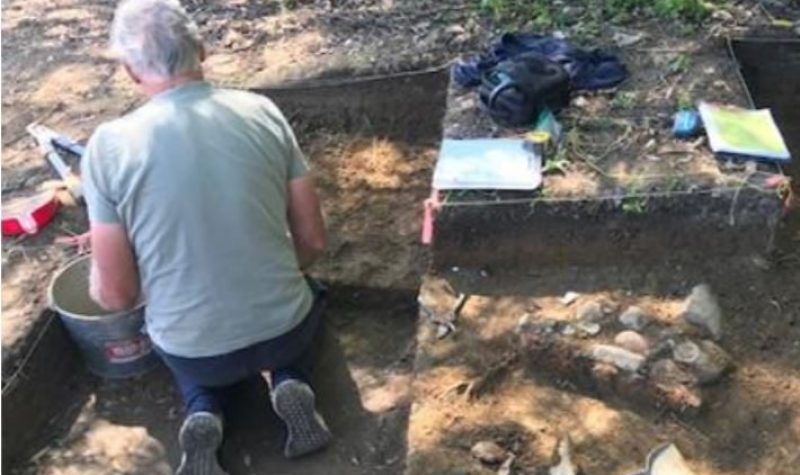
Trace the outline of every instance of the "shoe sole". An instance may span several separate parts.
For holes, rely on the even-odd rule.
[[[332,437],[330,432],[321,416],[315,411],[315,397],[313,391],[304,383],[292,381],[286,381],[278,386],[273,392],[273,406],[276,413],[286,424],[288,433],[284,453],[287,458],[295,458],[321,450],[330,444]]]
[[[183,452],[182,462],[174,475],[229,475],[220,466],[217,459],[217,452],[222,442],[222,431],[218,420],[210,414],[206,416],[195,415],[180,431],[179,439]]]

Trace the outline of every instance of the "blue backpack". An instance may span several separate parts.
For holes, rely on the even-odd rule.
[[[518,127],[531,126],[544,108],[557,112],[568,105],[570,98],[570,77],[563,66],[541,54],[533,52],[528,52],[503,61],[493,68],[483,74],[479,90],[480,104],[498,125],[509,127]]]

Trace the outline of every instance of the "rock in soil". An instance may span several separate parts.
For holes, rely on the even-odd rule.
[[[550,468],[549,475],[576,475],[579,473],[579,469],[576,464],[572,461],[571,446],[570,438],[565,437],[558,443],[556,456],[558,463]]]
[[[515,331],[518,334],[530,329],[534,326],[534,317],[528,313],[523,314],[518,321]]]
[[[573,303],[578,299],[579,295],[575,292],[569,291],[570,292],[566,292],[564,296],[563,296],[559,299],[562,304],[567,306],[572,304]]]
[[[683,342],[676,346],[673,353],[675,360],[686,365],[701,384],[711,384],[718,381],[726,372],[732,368],[732,359],[726,351],[711,341],[704,340],[699,343],[695,343],[690,341]]]
[[[510,454],[497,471],[497,475],[512,475],[513,465],[516,457],[512,454]]]
[[[685,301],[682,316],[685,321],[710,335],[713,339],[718,340],[721,336],[722,314],[716,298],[707,284],[702,284],[695,287]]]
[[[703,365],[698,366],[696,372],[698,379],[701,384],[711,384],[716,382],[725,374],[734,367],[731,356],[720,346],[709,340],[704,340],[700,342],[700,348],[705,356]]]
[[[712,14],[712,19],[725,23],[734,21],[733,15],[729,12],[725,10],[720,9],[716,10]]]
[[[627,371],[635,372],[639,370],[645,361],[645,356],[614,345],[594,345],[590,351],[590,356],[593,360],[614,365],[618,368]]]
[[[647,469],[642,472],[636,472],[637,474],[668,475],[696,475],[688,466],[682,455],[674,444],[666,444],[658,447],[651,451],[647,458]]]
[[[617,334],[614,339],[614,343],[620,347],[633,352],[644,355],[647,354],[650,347],[648,340],[643,336],[637,332],[629,330],[625,330]]]
[[[525,314],[520,319],[515,330],[517,334],[522,334],[526,332],[531,332],[539,334],[551,334],[557,331],[559,325],[556,321],[549,319],[536,320],[534,317],[529,314]]]
[[[599,334],[602,328],[600,324],[594,321],[579,321],[574,326],[577,331],[578,335],[582,337],[595,336]]]
[[[637,332],[642,330],[648,326],[652,319],[644,310],[637,306],[631,306],[622,313],[619,317],[619,323],[631,330],[637,331]]]
[[[508,457],[508,452],[494,442],[489,440],[484,440],[476,443],[470,450],[472,456],[484,464],[495,465],[499,464],[505,461]]]
[[[695,343],[690,341],[686,341],[677,345],[673,350],[673,357],[679,362],[688,365],[692,365],[700,359],[700,354],[701,354],[699,346]]]
[[[702,398],[696,387],[679,384],[661,385],[639,372],[644,368],[646,357],[612,345],[600,345],[588,346],[573,339],[552,337],[527,331],[520,336],[520,347],[527,363],[531,367],[575,384],[577,388],[605,394],[612,394],[633,402],[694,415],[702,406]]]
[[[695,385],[698,379],[690,373],[682,369],[671,359],[665,358],[655,361],[652,365],[649,372],[650,378],[656,383],[668,386],[677,385]]]
[[[604,314],[602,306],[598,301],[591,301],[582,304],[577,307],[575,315],[577,320],[589,322],[596,322],[601,320],[604,318]]]

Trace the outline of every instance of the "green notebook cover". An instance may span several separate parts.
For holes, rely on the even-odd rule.
[[[790,155],[780,131],[777,126],[769,109],[753,110],[704,103],[700,103],[699,111],[708,135],[710,146],[715,153],[740,155],[780,161],[786,161],[790,159]]]

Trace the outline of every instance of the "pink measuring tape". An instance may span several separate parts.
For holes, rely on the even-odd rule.
[[[436,214],[441,207],[441,203],[438,190],[433,189],[429,198],[424,201],[424,211],[421,240],[422,244],[427,245],[432,245],[434,237],[435,220]]]

